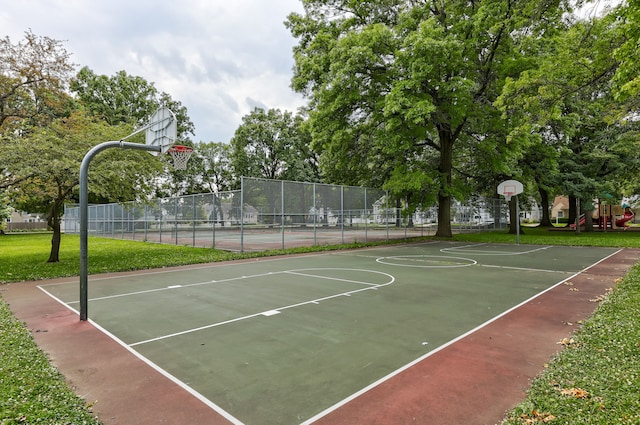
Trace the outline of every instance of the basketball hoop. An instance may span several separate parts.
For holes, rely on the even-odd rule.
[[[497,192],[498,194],[503,196],[507,202],[510,202],[512,196],[517,195],[523,192],[523,185],[519,181],[513,180],[509,180],[503,182],[498,185]]]
[[[180,145],[172,145],[166,152],[171,155],[173,159],[173,165],[176,170],[185,170],[187,167],[187,163],[194,149],[192,147]]]

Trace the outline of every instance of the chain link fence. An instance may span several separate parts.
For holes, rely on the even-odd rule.
[[[437,229],[437,207],[431,207],[409,214],[405,209],[392,207],[387,192],[380,189],[250,178],[242,178],[241,190],[154,199],[144,203],[134,202],[90,205],[88,211],[88,231],[90,235],[246,252],[294,247],[377,241],[434,235]],[[452,209],[452,228],[454,232],[468,232],[506,227],[508,212],[505,202],[497,199],[463,205],[456,203]],[[63,226],[64,233],[79,233],[80,225],[78,205],[66,205]]]

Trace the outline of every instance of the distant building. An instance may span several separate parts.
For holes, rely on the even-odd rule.
[[[46,218],[44,214],[36,213],[27,213],[13,210],[10,217],[7,221],[7,231],[22,230],[31,230],[36,229],[47,228]]]
[[[554,201],[551,211],[551,218],[554,219],[569,218],[569,198],[562,196],[557,196]]]

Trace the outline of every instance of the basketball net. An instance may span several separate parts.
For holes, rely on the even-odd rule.
[[[172,156],[173,160],[173,165],[176,170],[184,170],[187,168],[187,164],[190,157],[193,152],[193,148],[186,146],[178,145],[174,145],[166,151]]]

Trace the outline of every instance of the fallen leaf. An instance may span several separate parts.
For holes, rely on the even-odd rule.
[[[568,346],[573,345],[575,342],[576,341],[572,338],[564,338],[560,341],[556,343],[558,344]]]
[[[579,388],[565,388],[567,389],[562,389],[560,390],[561,394],[572,397],[580,399],[588,398],[589,394],[586,390]]]

